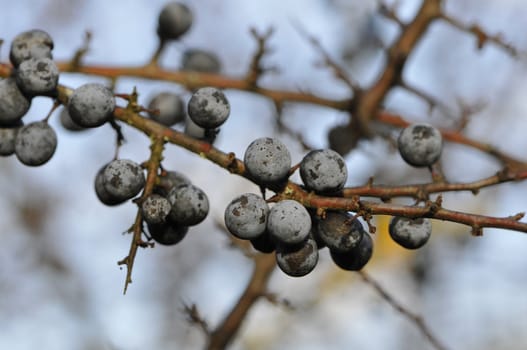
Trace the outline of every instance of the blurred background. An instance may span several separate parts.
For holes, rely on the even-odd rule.
[[[226,205],[238,194],[259,191],[254,185],[185,150],[168,145],[163,166],[183,172],[208,193],[212,209],[205,223],[193,228],[178,246],[139,250],[128,292],[122,294],[126,271],[116,263],[128,254],[131,236],[123,234],[133,223],[136,207],[131,202],[118,207],[105,207],[97,199],[92,186],[97,169],[113,158],[115,135],[109,125],[78,134],[61,129],[57,111],[51,121],[59,136],[58,151],[46,165],[34,169],[21,165],[14,156],[0,160],[0,349],[201,349],[206,341],[201,331],[187,322],[183,307],[194,303],[211,327],[217,325],[239,297],[251,274],[252,262],[229,245],[229,240],[219,228]],[[527,238],[523,233],[488,229],[483,237],[472,237],[465,226],[434,221],[433,237],[425,247],[412,253],[389,242],[387,231],[388,217],[378,217],[373,258],[365,270],[410,311],[422,315],[433,334],[451,349],[523,349],[527,347]],[[321,56],[295,28],[299,26],[318,39],[328,53],[365,87],[373,82],[386,62],[382,49],[397,37],[398,26],[377,14],[378,1],[339,0],[283,1],[198,0],[186,2],[195,14],[195,23],[181,41],[170,45],[160,60],[163,67],[178,69],[185,48],[211,49],[221,60],[223,74],[242,77],[257,46],[248,29],[276,28],[269,43],[273,50],[263,61],[280,72],[263,77],[262,85],[271,88],[301,90],[332,98],[346,98],[350,93],[343,83],[335,79],[330,69],[320,66]],[[426,121],[445,128],[456,124],[460,113],[459,102],[484,106],[468,123],[465,134],[497,146],[513,156],[526,160],[527,86],[525,59],[516,59],[490,43],[478,51],[475,38],[439,21],[433,25],[410,57],[404,76],[407,81],[442,102],[447,108],[430,110],[427,102],[403,90],[394,88],[385,101],[385,107],[413,121]],[[323,249],[316,270],[304,278],[291,278],[276,270],[268,289],[291,303],[293,310],[261,300],[251,311],[231,349],[432,349],[423,334],[356,274],[338,270]],[[121,66],[146,64],[156,47],[157,16],[165,1],[0,0],[1,62],[7,62],[10,42],[18,33],[35,28],[48,31],[55,41],[54,58],[61,61],[71,59],[88,29],[94,35],[85,63]],[[275,135],[287,144],[296,163],[306,154],[295,138],[278,131],[274,107],[268,100],[249,93],[227,90],[232,111],[214,146],[242,157],[246,146],[255,138]],[[399,184],[430,181],[428,172],[408,167],[385,138],[362,141],[346,156],[350,186],[361,185],[374,175],[376,183]],[[446,0],[444,11],[468,25],[477,23],[490,33],[500,33],[518,49],[527,49],[525,33],[526,0]],[[510,183],[483,190],[478,196],[462,193],[444,195],[445,208],[505,217],[527,209],[527,183]],[[286,104],[282,121],[314,148],[328,147],[327,131],[348,121],[344,113],[311,105]],[[446,144],[443,159],[445,174],[450,181],[470,181],[493,175],[500,167],[492,158],[468,148]],[[117,82],[116,92],[129,93],[135,86],[145,106],[154,94],[169,90],[189,96],[179,85],[124,77]],[[121,157],[140,162],[148,158],[148,139],[127,126],[122,127],[128,142],[120,150]],[[26,122],[45,118],[53,102],[41,97],[34,99]],[[105,79],[74,74],[62,74],[59,82],[73,88],[92,81],[108,83]],[[397,12],[403,20],[410,20],[421,3],[416,0],[399,1]]]

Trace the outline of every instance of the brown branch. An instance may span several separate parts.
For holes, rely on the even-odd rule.
[[[264,34],[259,34],[255,28],[251,28],[251,34],[257,43],[257,49],[251,61],[247,75],[246,79],[249,85],[256,87],[259,79],[264,72],[269,71],[274,69],[270,68],[263,68],[262,63],[263,56],[271,50],[267,46],[268,41],[274,32],[274,28],[270,27]]]

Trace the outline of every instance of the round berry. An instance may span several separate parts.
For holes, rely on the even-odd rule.
[[[278,182],[287,179],[291,165],[291,156],[287,148],[282,142],[277,139],[271,138],[260,138],[255,140],[250,144],[245,152],[244,161],[248,173],[260,184],[268,184]]]
[[[31,102],[19,89],[14,78],[0,79],[0,125],[7,125],[16,123],[26,114],[30,107]]]
[[[16,136],[19,130],[22,125],[22,122],[20,122],[15,125],[11,126],[0,126],[0,156],[8,156],[14,154],[15,150],[15,144]]]
[[[11,44],[10,55],[10,59],[14,67],[18,67],[23,61],[33,58],[47,58],[51,60],[52,56],[51,52],[54,46],[53,41],[49,34],[44,31],[35,29],[21,33],[14,38]]]
[[[73,121],[77,124],[83,127],[96,127],[105,123],[111,116],[115,108],[115,100],[111,90],[101,84],[93,83],[90,83],[83,85],[73,91],[68,104],[68,111]]]
[[[172,207],[170,214],[169,213],[170,220],[181,225],[188,226],[197,225],[205,219],[209,211],[209,203],[207,195],[199,188],[191,184],[183,184],[174,188],[169,192],[167,197]]]
[[[299,246],[287,247],[289,246],[279,246],[276,253],[276,259],[278,267],[286,274],[293,277],[301,277],[310,273],[316,266],[319,257],[317,244],[314,239],[309,238]]]
[[[310,232],[312,223],[311,218],[306,208],[301,204],[294,200],[284,200],[277,203],[270,209],[267,222],[267,228],[271,236],[278,244],[289,245],[297,244],[303,242],[308,236]]]
[[[169,213],[170,213],[171,207],[170,202],[164,197],[160,195],[156,194],[151,194],[142,202],[141,207],[143,219],[150,224],[157,224],[165,222]]]
[[[271,238],[267,231],[264,232],[264,233],[250,240],[251,244],[255,250],[266,254],[271,253],[275,250],[276,246],[274,242]]]
[[[113,206],[121,204],[125,202],[129,198],[118,198],[110,194],[106,189],[104,183],[104,171],[107,165],[100,168],[95,177],[94,187],[98,199],[104,204],[109,206]]]
[[[389,233],[393,240],[403,247],[409,249],[416,249],[422,247],[430,238],[432,230],[432,225],[430,220],[426,218],[418,218],[414,219],[403,217],[393,217],[389,226]]]
[[[345,155],[355,148],[358,142],[358,138],[356,134],[348,126],[344,125],[339,125],[332,128],[328,133],[328,138],[329,148],[335,151],[341,155]]]
[[[186,235],[188,231],[188,227],[175,224],[167,222],[163,223],[157,224],[148,224],[148,230],[152,239],[158,243],[164,245],[174,245],[180,242]]]
[[[158,113],[149,112],[149,117],[159,123],[169,127],[177,123],[182,122],[185,120],[184,104],[180,96],[172,93],[164,92],[158,94],[149,102],[148,109],[153,110],[158,110]]]
[[[165,197],[166,197],[171,189],[183,184],[191,184],[191,180],[188,177],[181,173],[176,171],[166,171],[165,173],[159,176],[159,181],[154,188],[155,192]]]
[[[197,49],[188,49],[183,53],[182,60],[182,70],[189,71],[201,72],[206,73],[219,73],[221,69],[221,65],[219,60],[217,56],[213,53],[208,51]]]
[[[403,159],[412,166],[421,167],[431,166],[433,164],[440,158],[442,150],[442,137],[440,131],[436,128],[430,125],[424,124],[413,124],[402,130],[398,138],[398,149]]]
[[[309,152],[302,160],[300,164],[300,173],[302,180],[308,189],[318,192],[330,193],[338,191],[342,189],[346,183],[348,174],[346,165],[344,159],[335,151],[328,149],[322,150],[314,150]]]
[[[16,81],[18,86],[22,92],[29,96],[44,95],[48,95],[56,91],[59,77],[59,70],[53,61],[48,58],[31,58],[21,63],[16,71]]]
[[[54,130],[45,122],[42,121],[30,123],[20,128],[16,137],[15,144],[15,153],[18,159],[24,164],[30,166],[38,166],[47,162],[53,155],[57,146],[57,136]]]
[[[103,174],[104,187],[109,195],[110,195],[118,201],[127,200],[136,196],[143,188],[145,184],[145,177],[142,169],[140,165],[130,160],[124,159],[117,159],[109,163],[104,169]]]
[[[225,224],[230,233],[239,238],[244,239],[252,239],[257,237],[264,233],[266,229],[267,220],[267,216],[269,212],[269,208],[265,200],[261,197],[255,194],[247,193],[239,196],[230,202],[225,211],[224,218]]]
[[[362,239],[357,247],[352,250],[348,252],[338,252],[330,249],[330,254],[332,259],[336,265],[345,270],[352,271],[356,271],[360,270],[368,263],[371,258],[373,251],[373,241],[370,235],[365,232]]]
[[[62,108],[60,113],[59,116],[60,123],[64,129],[75,132],[87,130],[87,129],[77,124],[72,120],[67,108]]]
[[[211,144],[215,141],[216,137],[219,132],[219,129],[206,129],[199,126],[193,122],[191,118],[187,116],[185,119],[185,124],[184,133],[187,135],[199,140],[205,141]]]
[[[193,19],[192,13],[188,7],[181,3],[173,1],[165,5],[161,11],[158,20],[158,24],[157,33],[160,39],[165,40],[175,40],[188,31],[192,23]]]
[[[218,127],[226,121],[230,113],[230,104],[222,91],[213,87],[205,87],[199,89],[194,92],[188,104],[188,114],[191,120],[199,126],[208,129],[213,129]]]
[[[327,211],[325,217],[318,220],[317,230],[318,236],[325,244],[329,249],[341,252],[349,252],[357,246],[365,233],[364,229],[360,221],[348,212],[334,211]]]

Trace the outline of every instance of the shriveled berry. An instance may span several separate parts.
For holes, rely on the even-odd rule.
[[[337,211],[327,211],[324,218],[318,219],[317,231],[320,238],[327,246],[330,250],[334,250],[340,252],[349,252],[357,246],[365,233],[365,231],[360,221],[351,214],[347,212]]]
[[[163,245],[174,245],[180,242],[186,235],[188,231],[188,227],[168,222],[157,224],[148,224],[148,230],[152,239],[156,242]]]
[[[109,163],[104,169],[103,174],[104,187],[108,193],[117,200],[127,200],[136,196],[143,188],[145,184],[145,177],[142,169],[140,165],[130,160],[124,159],[117,159]]]
[[[310,151],[302,160],[300,164],[300,173],[302,180],[308,189],[324,193],[331,193],[341,190],[346,183],[348,174],[346,165],[344,159],[335,151],[328,149]]]
[[[301,277],[310,273],[316,266],[319,257],[317,244],[314,239],[309,238],[299,246],[280,246],[279,244],[276,254],[276,258],[277,264],[282,271],[288,275],[294,277]]]
[[[15,144],[15,153],[18,159],[24,164],[30,166],[39,166],[49,161],[55,152],[57,145],[57,136],[54,130],[45,122],[42,121],[38,122],[32,122],[20,128],[16,137]]]
[[[206,73],[219,73],[221,68],[221,64],[218,58],[214,53],[207,51],[199,49],[188,49],[183,53],[182,60],[182,70],[191,71],[201,72]]]
[[[192,13],[188,7],[181,3],[173,1],[165,5],[161,11],[158,20],[158,24],[157,33],[159,37],[164,40],[172,40],[177,39],[182,35],[188,31],[191,26],[193,19]]]
[[[267,228],[271,236],[278,244],[285,245],[294,245],[302,242],[308,237],[312,225],[311,218],[306,208],[301,204],[294,200],[284,200],[277,203],[270,209],[267,222]]]
[[[230,104],[222,91],[214,87],[203,87],[194,92],[188,104],[188,114],[192,121],[202,128],[209,129],[215,129],[224,123],[227,119],[230,113]]]
[[[30,58],[30,59],[23,61],[18,68],[15,75],[17,84],[21,91],[28,96],[47,95],[54,93],[57,87],[59,76],[59,71],[55,63],[50,58]]]
[[[113,206],[121,204],[125,202],[129,198],[116,197],[110,194],[106,189],[104,185],[104,171],[107,165],[107,164],[100,168],[95,177],[94,186],[95,191],[98,199],[104,204],[109,206]]]
[[[79,87],[73,91],[68,104],[68,111],[72,120],[77,124],[83,127],[96,127],[105,123],[111,116],[115,108],[115,100],[111,90],[103,85],[96,83],[89,83]]]
[[[422,247],[430,238],[432,230],[432,225],[430,220],[426,218],[418,218],[414,219],[403,217],[398,217],[396,216],[391,219],[389,227],[389,233],[393,240],[405,248],[410,249],[416,249]]]
[[[230,233],[239,238],[244,239],[252,239],[257,237],[264,233],[266,229],[267,219],[269,208],[265,200],[261,197],[252,193],[248,193],[241,195],[232,200],[225,210],[224,217],[225,224]]]
[[[16,83],[15,78],[10,77],[5,79],[0,79],[0,125],[11,125],[21,120],[22,117],[26,114],[30,107],[31,101],[21,92]]]
[[[286,146],[279,139],[265,137],[254,140],[248,147],[244,156],[244,162],[247,170],[257,183],[262,184],[268,184],[282,181],[287,179],[289,171],[291,167],[291,156]]]
[[[199,188],[191,184],[183,184],[174,188],[169,192],[167,197],[172,207],[171,211],[169,215],[171,221],[185,226],[190,226],[197,225],[205,219],[209,211],[209,203],[207,195]]]
[[[185,120],[184,104],[180,96],[176,94],[167,92],[162,92],[152,98],[148,105],[148,109],[153,110],[158,110],[158,113],[149,112],[150,118],[166,126],[170,127],[177,123],[182,122]]]
[[[360,270],[368,263],[371,258],[373,251],[373,241],[371,237],[368,233],[364,233],[363,237],[358,246],[352,250],[344,253],[330,250],[330,254],[332,259],[336,265],[345,270],[352,271],[356,271]]]
[[[51,37],[46,31],[35,29],[24,32],[16,36],[11,43],[10,55],[10,59],[13,66],[17,67],[24,61],[33,58],[47,58],[51,60],[52,56],[51,52],[54,45]]]
[[[438,129],[428,124],[413,124],[402,130],[398,138],[398,149],[403,159],[409,164],[413,166],[420,167],[430,166],[436,162],[441,156],[443,143],[442,140],[442,135]]]
[[[143,219],[150,224],[157,224],[165,222],[169,213],[170,213],[171,207],[170,202],[164,197],[160,195],[156,194],[151,194],[142,202],[141,207]]]
[[[15,150],[15,144],[16,136],[20,128],[24,123],[20,122],[12,126],[0,126],[0,156],[8,156],[14,154]]]

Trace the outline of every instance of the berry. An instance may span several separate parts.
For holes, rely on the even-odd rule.
[[[314,239],[308,238],[302,245],[293,247],[279,246],[276,253],[276,258],[277,264],[282,271],[288,275],[294,277],[301,277],[310,273],[315,267],[318,261],[319,254],[317,245]]]
[[[30,59],[23,61],[19,66],[16,72],[16,83],[22,92],[29,96],[42,95],[48,95],[56,91],[59,77],[59,70],[53,61],[48,58],[30,58]]]
[[[319,237],[327,246],[330,250],[334,250],[340,252],[349,252],[357,246],[365,233],[364,229],[360,221],[348,212],[334,211],[327,211],[325,217],[318,220],[317,232]]]
[[[26,114],[30,107],[31,101],[26,97],[23,94],[19,89],[14,78],[0,79],[0,125],[7,125],[16,123]]]
[[[244,156],[244,162],[248,172],[258,184],[269,184],[285,180],[288,176],[291,165],[291,157],[287,148],[282,142],[277,139],[271,138],[259,138],[252,142],[248,147]]]
[[[430,166],[433,164],[440,158],[442,150],[442,137],[440,131],[436,128],[430,125],[424,124],[413,124],[402,130],[398,138],[398,149],[403,159],[409,164],[413,166],[420,167]]]
[[[159,113],[155,113],[149,112],[149,117],[159,123],[169,127],[177,123],[184,121],[185,117],[183,102],[180,96],[172,93],[164,92],[158,94],[149,102],[148,109],[153,110],[158,110]]]
[[[158,243],[164,245],[174,245],[180,242],[186,235],[188,231],[188,227],[166,222],[167,223],[155,224],[148,224],[148,230],[152,239]]]
[[[422,247],[430,238],[432,230],[432,225],[430,220],[426,218],[418,218],[414,219],[403,217],[393,217],[389,226],[389,233],[393,240],[403,247],[409,249],[416,249]]]
[[[191,120],[189,116],[185,120],[185,126],[184,133],[187,135],[199,140],[205,141],[211,144],[214,142],[219,131],[216,129],[206,129],[199,126]]]
[[[256,250],[263,253],[271,253],[275,250],[276,246],[274,242],[271,238],[267,230],[264,233],[250,240],[251,244],[255,250]]]
[[[167,196],[169,191],[173,188],[183,184],[191,184],[190,179],[183,174],[179,172],[175,171],[166,171],[164,174],[159,176],[159,182],[154,189],[156,193],[157,193],[165,197]]]
[[[130,160],[124,159],[117,159],[109,163],[105,168],[103,172],[103,181],[104,187],[108,194],[117,201],[121,201],[130,199],[136,196],[141,191],[145,184],[145,177],[142,169],[140,165]]]
[[[24,164],[30,166],[38,166],[47,162],[53,155],[57,146],[57,136],[54,130],[44,121],[32,122],[20,128],[16,137],[15,144],[15,153],[18,159]]]
[[[22,122],[20,122],[15,125],[11,126],[0,126],[0,156],[7,156],[12,155],[15,151],[15,144],[16,136],[19,130],[22,125]]]
[[[336,265],[345,270],[352,271],[356,271],[360,270],[367,264],[371,257],[373,252],[373,242],[371,236],[365,232],[358,246],[352,250],[344,253],[330,250],[330,254],[332,259]]]
[[[157,224],[165,222],[167,217],[170,212],[171,208],[170,202],[164,197],[160,195],[156,194],[151,194],[142,202],[141,207],[143,218],[148,224]]]
[[[345,155],[355,148],[358,142],[357,133],[345,125],[339,125],[332,128],[328,133],[328,138],[329,148],[335,151],[341,155]]]
[[[157,33],[160,39],[165,40],[173,40],[177,39],[182,35],[187,32],[191,25],[193,20],[192,14],[189,8],[185,5],[174,1],[169,3],[164,6],[159,15]]]
[[[327,149],[323,150],[314,150],[309,152],[302,160],[300,164],[300,173],[302,180],[308,189],[318,192],[331,193],[341,190],[346,182],[348,174],[347,173],[347,168],[344,159],[336,152],[332,150]]]
[[[227,119],[230,113],[230,104],[222,91],[213,87],[205,87],[199,89],[194,92],[188,104],[188,114],[191,120],[199,126],[206,129],[215,129],[224,123]]]
[[[301,204],[294,200],[284,200],[277,203],[270,209],[267,221],[267,228],[271,236],[278,244],[289,245],[297,244],[302,242],[308,237],[312,225],[310,216],[306,208]]]
[[[115,100],[111,90],[100,84],[94,83],[90,83],[81,86],[73,91],[68,104],[68,111],[73,121],[80,126],[85,127],[96,127],[105,123],[111,116],[115,107]]]
[[[253,239],[263,234],[266,230],[267,216],[269,212],[269,208],[265,200],[260,196],[250,193],[246,193],[232,200],[226,208],[224,216],[225,224],[230,233],[239,238],[244,239]]]
[[[197,49],[188,49],[183,53],[182,60],[182,70],[209,73],[219,73],[221,69],[221,65],[219,60],[217,56],[211,52],[203,50]]]
[[[199,188],[191,184],[183,184],[174,188],[169,192],[167,197],[172,207],[170,214],[170,220],[181,225],[188,226],[197,225],[205,219],[209,211],[209,203],[207,195]]]
[[[69,131],[73,131],[74,132],[87,130],[87,129],[77,124],[72,120],[67,108],[62,108],[62,109],[59,116],[60,122],[63,128]]]
[[[118,198],[110,194],[106,189],[104,185],[104,171],[107,165],[101,167],[97,173],[95,179],[94,186],[96,194],[99,200],[104,204],[109,206],[113,206],[121,204],[125,202],[128,198]]]
[[[14,67],[18,67],[23,61],[33,58],[47,58],[51,60],[52,56],[51,52],[54,46],[53,41],[49,34],[41,30],[32,30],[21,33],[14,38],[11,44],[10,55],[10,59]]]

